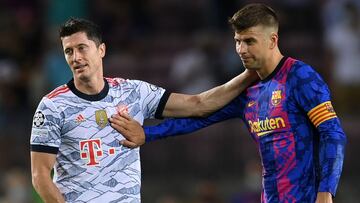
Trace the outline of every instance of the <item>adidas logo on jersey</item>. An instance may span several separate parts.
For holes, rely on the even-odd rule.
[[[85,117],[81,114],[79,114],[76,118],[75,120],[77,124],[78,122],[78,124],[85,121]]]

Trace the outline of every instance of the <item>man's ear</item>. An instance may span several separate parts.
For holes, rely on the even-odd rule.
[[[272,32],[270,36],[270,49],[272,49],[276,47],[277,47],[278,43],[278,34],[274,32]]]
[[[99,49],[98,47],[101,57],[104,57],[106,52],[106,47],[105,43],[101,43],[99,46]]]

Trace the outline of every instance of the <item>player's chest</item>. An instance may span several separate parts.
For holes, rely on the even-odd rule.
[[[75,106],[69,104],[62,112],[64,117],[61,129],[61,146],[65,151],[74,150],[78,152],[79,159],[77,163],[92,166],[97,166],[109,162],[121,153],[125,153],[129,150],[122,147],[119,143],[120,140],[124,139],[122,135],[110,126],[109,118],[114,114],[116,114],[120,111],[127,112],[136,120],[142,123],[142,118],[137,115],[131,115],[131,112],[137,112],[132,109],[139,107],[123,102],[115,102],[111,103],[103,102],[89,102],[82,105]]]
[[[124,112],[128,114],[135,119],[142,123],[141,113],[139,114],[140,110],[140,106],[135,103],[128,103],[125,101],[118,101],[114,100],[110,102],[85,102],[81,105],[77,104],[69,104],[64,107],[62,112],[63,122],[61,128],[61,133],[66,140],[66,138],[80,140],[98,137],[112,136],[114,134],[118,135],[118,133],[113,133],[114,129],[110,126],[109,118],[113,115],[119,112]]]
[[[257,117],[269,116],[285,109],[288,96],[287,94],[285,85],[278,83],[273,82],[269,83],[259,84],[253,87],[249,88],[248,93],[246,96],[246,104],[244,110],[246,118]]]
[[[256,138],[275,132],[283,131],[289,128],[288,114],[286,110],[287,96],[286,88],[284,84],[273,82],[267,82],[269,83],[259,84],[249,89],[245,106],[244,111],[244,118],[250,132]]]

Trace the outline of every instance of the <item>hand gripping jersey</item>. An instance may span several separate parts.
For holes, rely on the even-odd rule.
[[[102,203],[117,202],[136,203],[140,202],[141,173],[139,149],[130,149],[119,145],[119,141],[125,138],[109,125],[108,118],[120,111],[125,111],[142,125],[144,119],[154,117],[156,111],[162,112],[161,107],[157,108],[162,98],[165,102],[169,94],[164,94],[165,90],[142,81],[105,78],[105,88],[98,95],[86,95],[78,91],[75,87],[73,81],[56,89],[41,100],[34,117],[31,138],[31,151],[57,154],[53,180],[65,198],[66,202],[82,202]]]
[[[317,192],[328,192],[335,195],[341,172],[343,163],[346,138],[339,121],[331,104],[329,89],[319,75],[308,65],[300,61],[284,57],[271,75],[265,79],[254,84],[222,109],[206,118],[180,119],[169,119],[157,126],[145,128],[146,138],[149,141],[175,135],[189,133],[217,122],[232,118],[241,118],[245,123],[251,135],[258,147],[262,161],[263,171],[263,186],[262,201],[267,203],[304,202],[308,203],[315,202]]]

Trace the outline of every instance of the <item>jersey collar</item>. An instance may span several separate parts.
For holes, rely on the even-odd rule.
[[[107,95],[109,91],[109,85],[106,79],[104,79],[104,84],[105,82],[104,88],[98,94],[90,95],[80,92],[75,86],[74,81],[72,78],[67,84],[67,85],[72,92],[77,96],[83,99],[90,101],[99,101],[105,98]]]

